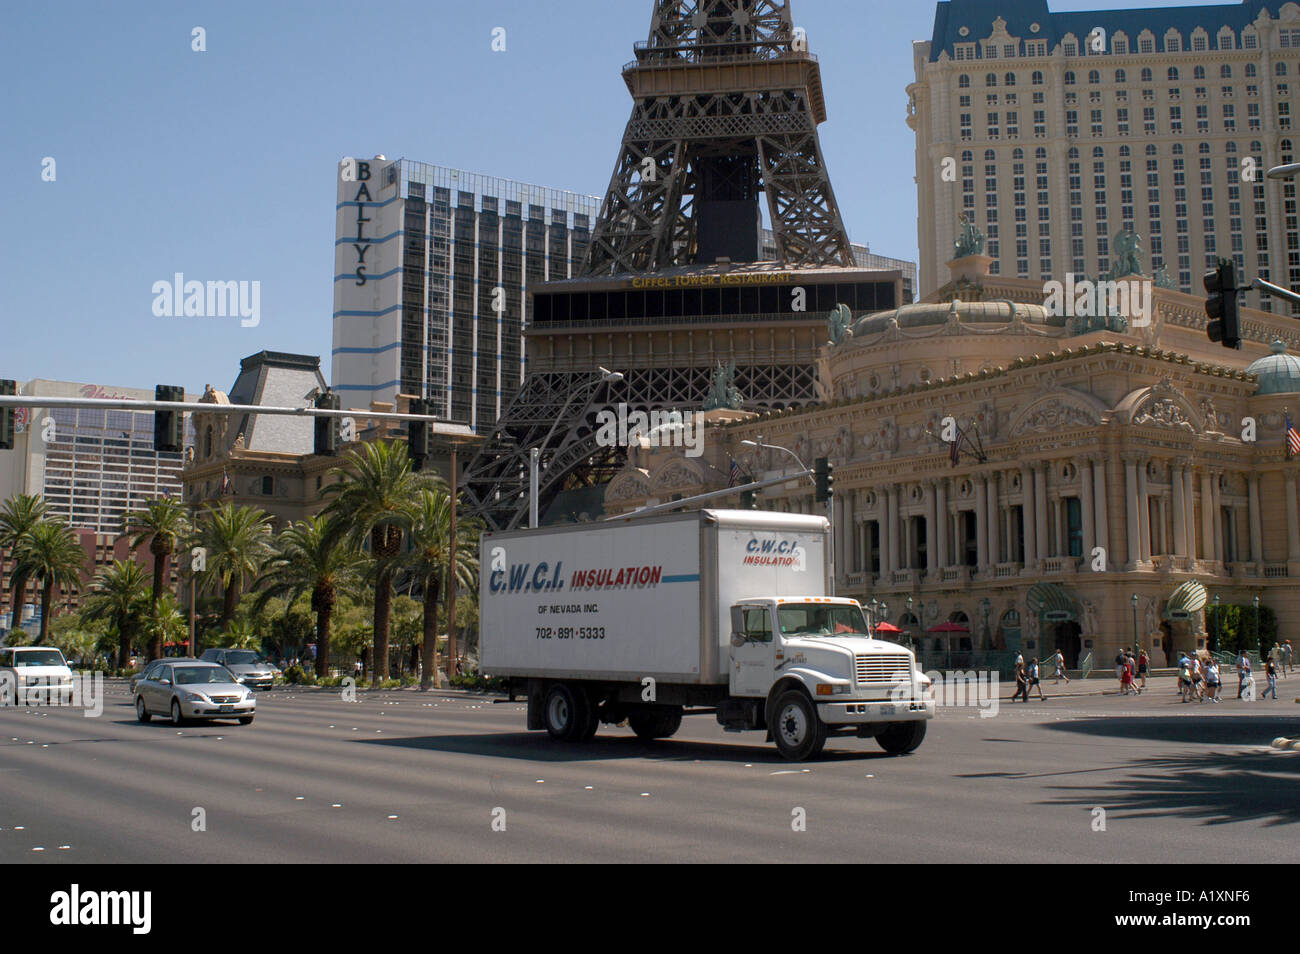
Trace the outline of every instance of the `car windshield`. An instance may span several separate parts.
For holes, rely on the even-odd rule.
[[[257,652],[249,650],[243,651],[235,651],[227,652],[225,661],[226,665],[256,665],[264,663],[263,658]]]
[[[787,604],[780,606],[778,613],[782,635],[856,636],[863,637],[868,635],[864,617],[860,608],[852,605],[810,604]]]
[[[218,683],[229,683],[234,681],[230,673],[222,667],[216,666],[206,667],[194,666],[174,667],[174,680],[177,685],[209,684]]]
[[[66,661],[59,650],[25,650],[14,652],[14,664],[15,668],[43,666],[66,666]]]

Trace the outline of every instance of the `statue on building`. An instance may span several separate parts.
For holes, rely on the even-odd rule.
[[[960,259],[973,255],[982,255],[985,250],[985,237],[983,233],[966,214],[962,213],[959,219],[961,227],[959,237],[955,243],[955,258]]]
[[[1122,230],[1114,236],[1112,243],[1113,257],[1113,265],[1110,271],[1103,276],[1103,280],[1112,281],[1132,275],[1141,276],[1143,272],[1141,239],[1139,235],[1128,230]]]
[[[733,382],[738,368],[733,360],[728,367],[719,363],[712,373],[712,379],[709,393],[703,405],[703,410],[727,409],[742,410],[743,398]]]
[[[852,315],[850,309],[845,304],[838,304],[827,319],[828,331],[832,345],[838,345],[853,335],[852,326]]]
[[[1169,274],[1167,266],[1163,264],[1155,271],[1153,279],[1155,287],[1166,289],[1176,289],[1176,284]]]

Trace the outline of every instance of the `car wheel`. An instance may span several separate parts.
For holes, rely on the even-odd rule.
[[[892,755],[904,755],[912,752],[921,744],[925,737],[926,731],[926,721],[921,721],[890,723],[883,733],[877,736],[877,741],[886,752]]]
[[[254,716],[246,716],[238,718],[238,723],[241,725],[247,725],[252,724],[254,720]]]
[[[138,720],[142,723],[147,723],[151,721],[151,716],[149,712],[143,696],[137,695],[136,702],[136,711]]]
[[[817,756],[822,750],[827,739],[826,726],[821,722],[815,706],[806,694],[798,690],[789,690],[781,695],[773,708],[773,723],[771,727],[774,740],[781,755],[789,761],[803,761]]]
[[[178,726],[183,724],[183,718],[181,708],[178,700],[173,699],[171,705],[171,718],[172,724]]]

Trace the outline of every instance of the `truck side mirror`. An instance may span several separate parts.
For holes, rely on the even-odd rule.
[[[731,636],[731,646],[738,648],[743,646],[746,644],[747,640],[744,634],[739,632],[733,632]]]

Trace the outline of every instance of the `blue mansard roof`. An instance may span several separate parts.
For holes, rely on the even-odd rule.
[[[958,43],[977,43],[977,58],[983,57],[982,41],[991,35],[994,21],[1000,17],[1005,20],[1008,34],[1021,40],[1046,40],[1049,54],[1065,35],[1072,33],[1082,44],[1094,28],[1102,27],[1110,37],[1122,31],[1133,44],[1145,28],[1154,33],[1156,52],[1164,52],[1164,33],[1172,27],[1183,37],[1183,52],[1187,52],[1191,34],[1199,25],[1209,34],[1209,49],[1218,49],[1217,33],[1225,24],[1238,34],[1266,8],[1275,20],[1285,0],[1246,0],[1236,3],[1201,6],[1177,6],[1141,9],[1051,12],[1045,0],[943,0],[937,4],[930,56],[934,62],[944,50],[955,59],[954,46]],[[1041,27],[1037,33],[1031,32],[1030,26],[1036,23]],[[960,36],[962,26],[969,28],[968,36]]]

